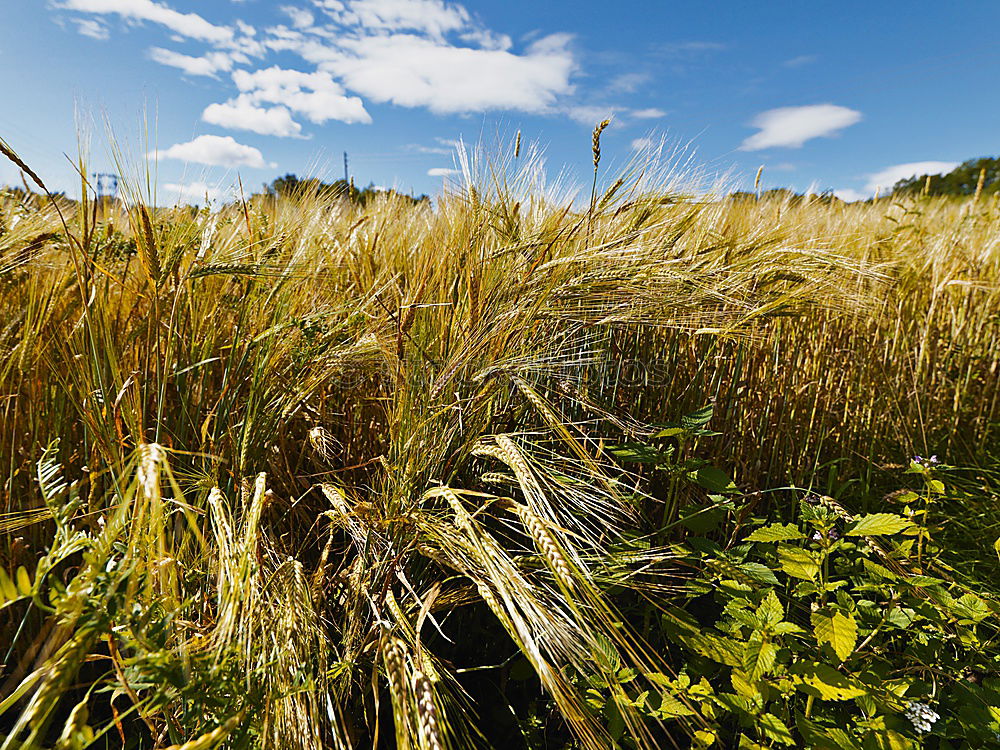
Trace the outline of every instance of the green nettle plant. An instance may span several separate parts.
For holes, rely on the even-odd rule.
[[[949,497],[938,459],[917,456],[906,471],[924,479],[920,491],[901,490],[888,498],[902,506],[901,512],[853,516],[831,498],[808,494],[799,501],[797,518],[787,524],[756,519],[736,526],[732,542],[723,547],[702,537],[687,540],[686,561],[698,571],[687,585],[688,599],[666,608],[661,621],[664,637],[681,650],[670,662],[684,665],[677,674],[644,676],[664,688],[660,694],[629,689],[637,675],[630,669],[619,670],[620,693],[616,695],[592,687],[589,701],[615,724],[613,707],[624,702],[641,707],[653,719],[683,718],[695,728],[693,746],[755,748],[786,746],[821,748],[949,748],[994,746],[1000,742],[1000,686],[997,618],[1000,602],[992,595],[957,580],[934,541],[933,509]],[[628,738],[618,733],[619,747],[630,747]]]

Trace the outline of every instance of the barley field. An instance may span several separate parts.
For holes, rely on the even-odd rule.
[[[689,190],[681,176],[637,160],[619,175],[602,171],[599,128],[594,134],[594,193],[575,200],[546,185],[528,148],[467,155],[462,176],[431,203],[389,193],[361,205],[335,193],[257,194],[207,208],[156,206],[141,176],[128,181],[121,201],[47,197],[41,183],[3,193],[0,208],[0,748],[345,748],[988,747],[1000,742],[1000,681],[997,480],[1000,463],[1000,209],[995,195],[961,199],[913,195],[850,203],[818,196],[733,194]]]

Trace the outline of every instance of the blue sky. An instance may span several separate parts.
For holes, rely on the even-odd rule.
[[[117,171],[105,144],[108,123],[133,166],[147,153],[156,154],[159,203],[211,193],[225,198],[237,173],[249,191],[287,171],[332,179],[343,174],[342,151],[348,151],[355,181],[435,194],[455,166],[453,142],[494,144],[518,131],[543,149],[549,173],[583,185],[590,166],[590,130],[605,115],[614,114],[602,146],[609,174],[662,137],[710,175],[730,175],[730,186],[749,185],[759,165],[764,165],[763,185],[834,191],[854,199],[915,172],[944,171],[963,159],[1000,153],[1000,100],[995,96],[1000,64],[995,45],[1000,3],[842,2],[831,4],[792,2],[604,2],[568,0],[451,3],[437,0],[47,0],[0,3],[0,132],[53,187],[76,193],[70,157],[77,152],[79,122],[91,123],[91,171]],[[17,173],[6,163],[0,165],[0,182],[17,182]]]

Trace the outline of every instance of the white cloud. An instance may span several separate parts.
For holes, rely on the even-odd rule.
[[[435,137],[434,139],[438,146],[429,146],[418,144],[410,144],[404,148],[410,151],[423,154],[448,155],[452,155],[456,153],[456,149],[461,148],[461,141],[459,140],[440,137]]]
[[[242,55],[216,51],[207,53],[200,57],[186,55],[170,50],[158,47],[154,47],[149,50],[149,55],[152,60],[161,64],[177,68],[189,75],[211,76],[215,77],[216,73],[230,71],[236,61],[244,62],[248,60]]]
[[[124,18],[137,21],[148,21],[160,24],[185,37],[216,43],[223,43],[233,39],[232,29],[212,24],[196,13],[181,13],[153,0],[62,0],[59,6],[64,9],[99,14],[116,14]]]
[[[579,123],[588,127],[594,127],[600,122],[606,119],[614,119],[616,112],[619,108],[607,106],[593,105],[579,105],[567,108],[566,112],[570,118]]]
[[[280,105],[303,115],[312,122],[320,124],[332,119],[348,123],[371,123],[371,118],[359,97],[346,96],[342,86],[335,82],[329,73],[321,71],[310,73],[273,67],[252,72],[238,70],[233,73],[233,79],[246,102],[256,105],[268,103]]]
[[[193,182],[188,184],[178,183],[168,183],[164,185],[167,198],[169,203],[184,204],[195,204],[200,205],[208,201],[215,202],[224,194],[220,188],[211,186],[204,182]]]
[[[658,108],[651,108],[631,109],[626,107],[606,105],[574,105],[566,107],[564,111],[571,119],[587,127],[591,128],[605,119],[612,119],[611,126],[616,128],[625,126],[630,120],[659,119],[666,116],[667,112]]]
[[[103,24],[98,21],[91,19],[76,19],[77,27],[80,34],[99,40],[107,40],[110,35],[108,28]]]
[[[470,15],[463,6],[443,2],[439,0],[356,0],[348,3],[326,3],[328,13],[341,24],[361,26],[368,29],[387,31],[415,31],[441,38],[448,32],[463,30],[471,23]]]
[[[849,188],[848,188],[834,190],[833,193],[836,197],[847,202],[852,202],[865,200],[872,195],[868,194]]]
[[[631,148],[636,151],[640,151],[649,149],[654,145],[654,140],[650,137],[646,137],[642,138],[636,138],[631,141]]]
[[[918,176],[944,174],[950,172],[958,166],[959,162],[931,161],[924,161],[899,164],[887,167],[866,177],[866,184],[861,191],[851,188],[838,189],[833,191],[836,196],[846,201],[853,201],[866,200],[878,192],[883,195],[887,195],[898,181]]]
[[[433,177],[445,177],[460,174],[460,170],[451,168],[432,168],[427,171],[427,175]]]
[[[202,135],[186,143],[176,144],[167,149],[153,152],[149,155],[161,159],[174,159],[214,166],[264,168],[277,166],[266,162],[258,149],[239,143],[229,136]]]
[[[900,164],[888,167],[870,175],[865,187],[869,194],[873,194],[875,190],[880,188],[883,194],[887,193],[898,181],[918,176],[943,174],[951,171],[958,166],[959,162],[929,161]]]
[[[182,54],[157,46],[150,50],[151,59],[193,75],[213,76],[230,71],[237,89],[223,102],[209,106],[203,117],[223,127],[239,127],[239,114],[248,115],[241,128],[271,135],[297,135],[302,128],[292,119],[301,116],[318,125],[333,119],[351,124],[371,122],[364,101],[427,109],[440,114],[461,114],[500,110],[553,114],[566,111],[562,99],[573,92],[572,78],[577,68],[570,34],[553,34],[538,38],[515,51],[510,37],[487,28],[461,4],[442,0],[300,0],[279,5],[291,22],[258,30],[238,18],[226,26],[214,24],[198,14],[175,11],[166,0],[50,0],[61,9],[92,14],[91,23],[97,16],[117,15],[129,23],[148,22],[165,26],[177,40],[201,40],[207,48],[199,53]],[[310,65],[302,71],[273,66],[254,70],[233,70],[272,53],[291,53]],[[635,86],[637,80],[626,78],[622,83]]]
[[[294,27],[299,28],[309,28],[315,23],[315,16],[308,10],[293,6],[282,6],[281,10],[288,15]]]
[[[666,116],[667,112],[657,108],[647,108],[645,109],[630,110],[630,115],[635,118],[640,119],[658,119]]]
[[[338,45],[342,51],[321,64],[322,69],[332,72],[350,89],[378,102],[387,102],[406,107],[425,107],[438,114],[468,113],[495,110],[545,111],[554,104],[558,95],[572,91],[570,77],[576,65],[568,46],[570,39],[564,35],[556,35],[537,40],[522,56],[503,49],[482,49],[455,46],[412,34],[393,34],[340,40]]]
[[[301,134],[301,125],[294,121],[288,109],[283,106],[265,107],[256,105],[247,95],[241,95],[224,103],[212,103],[203,112],[202,117],[204,121],[224,128],[245,130],[264,135],[271,135],[281,137],[295,137]]]
[[[612,79],[608,86],[609,91],[615,93],[631,93],[637,90],[641,86],[651,81],[652,77],[649,73],[641,72],[631,72],[618,75]]]
[[[743,141],[739,150],[752,151],[775,147],[799,148],[806,142],[814,138],[831,135],[842,129],[859,122],[862,118],[861,113],[842,106],[829,104],[779,108],[766,111],[756,116],[751,124],[761,130]]]

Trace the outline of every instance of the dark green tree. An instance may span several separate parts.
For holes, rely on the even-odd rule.
[[[983,177],[982,194],[990,194],[1000,191],[1000,157],[981,157],[966,161],[947,174],[939,175],[924,175],[916,176],[897,182],[893,189],[893,194],[911,195],[926,192],[930,195],[970,196],[975,194],[982,173]]]

